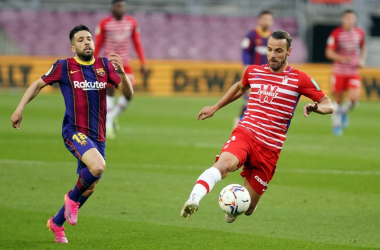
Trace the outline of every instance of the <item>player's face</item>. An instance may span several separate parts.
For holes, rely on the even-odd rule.
[[[74,34],[74,36],[72,44],[71,49],[81,60],[85,61],[89,61],[93,59],[94,51],[94,43],[90,32],[83,30]]]
[[[273,24],[273,16],[270,14],[264,14],[259,17],[258,22],[259,26],[264,30],[270,29]]]
[[[355,26],[356,22],[356,15],[353,13],[347,13],[343,15],[341,21],[342,21],[342,25],[344,29],[349,30],[353,28]]]
[[[270,68],[275,72],[282,72],[285,68],[287,65],[287,57],[289,56],[292,49],[291,48],[287,49],[287,46],[286,39],[275,39],[271,36],[268,40],[267,51],[267,57]]]
[[[116,2],[112,7],[112,9],[111,9],[113,14],[116,19],[120,20],[124,15],[126,11],[126,2],[124,1],[118,1],[120,2]]]

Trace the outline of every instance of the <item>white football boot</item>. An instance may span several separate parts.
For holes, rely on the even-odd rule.
[[[192,200],[186,201],[181,211],[181,215],[180,216],[185,218],[188,219],[189,219],[190,216],[198,210],[199,206],[199,205],[196,201]]]

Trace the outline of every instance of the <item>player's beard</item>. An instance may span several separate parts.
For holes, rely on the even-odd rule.
[[[283,61],[280,61],[276,60],[276,62],[281,62],[277,65],[279,66],[272,67],[274,66],[271,66],[270,62],[269,64],[271,69],[276,72],[277,71],[285,64],[287,60],[287,56],[286,55]]]
[[[86,53],[83,51],[76,50],[76,53],[79,59],[81,59],[83,61],[91,61],[93,58],[94,52],[91,48],[91,53]]]

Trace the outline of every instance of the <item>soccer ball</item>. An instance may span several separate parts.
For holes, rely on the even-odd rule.
[[[240,185],[236,184],[231,184],[222,189],[219,196],[219,205],[224,212],[231,215],[238,215],[243,213],[249,208],[251,199],[248,190],[244,187]]]

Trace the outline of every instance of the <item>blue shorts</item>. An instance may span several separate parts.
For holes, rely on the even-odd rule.
[[[70,133],[70,134],[64,141],[66,147],[78,160],[78,167],[77,171],[78,175],[79,173],[82,169],[87,167],[81,160],[81,158],[85,152],[92,148],[96,148],[105,160],[105,142],[100,142],[92,139],[80,132],[76,131],[72,133]]]

